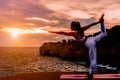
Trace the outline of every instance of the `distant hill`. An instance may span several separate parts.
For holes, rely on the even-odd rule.
[[[43,55],[57,56],[65,59],[67,58],[72,59],[81,60],[79,61],[84,61],[88,62],[89,60],[88,50],[85,45],[79,43],[71,39],[72,40],[63,40],[60,42],[51,42],[45,43],[41,46],[39,50],[40,50],[40,54]],[[107,33],[108,35],[102,39],[102,40],[97,43],[97,55],[98,63],[102,63],[109,64],[112,66],[118,66],[116,67],[120,68],[120,63],[119,65],[120,57],[120,25],[119,25],[112,27],[113,28],[107,30]],[[100,33],[100,32],[96,33],[95,32],[94,36]]]

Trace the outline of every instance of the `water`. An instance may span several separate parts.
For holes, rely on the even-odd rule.
[[[39,53],[39,48],[35,47],[0,47],[0,76],[8,75],[13,73],[18,70],[15,69],[18,68],[22,66],[26,65],[33,61],[36,61],[34,60],[38,57]]]
[[[56,57],[45,56],[41,56],[39,53],[39,48],[37,47],[0,47],[0,77],[9,76],[18,74],[23,73],[40,72],[56,72],[61,71],[59,72],[67,71],[65,72],[71,71],[69,72],[75,71],[79,71],[81,72],[88,71],[88,69],[84,67],[86,66],[81,66],[81,65],[74,62],[69,61],[65,60],[61,60],[60,58]]]

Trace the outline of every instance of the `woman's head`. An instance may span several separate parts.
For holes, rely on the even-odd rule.
[[[84,32],[81,27],[79,22],[75,21],[72,21],[70,26],[71,28],[71,30],[76,31],[82,36],[84,35]]]
[[[71,28],[72,29],[70,30],[77,31],[77,28],[80,27],[81,27],[79,22],[76,21],[72,21],[70,26]]]

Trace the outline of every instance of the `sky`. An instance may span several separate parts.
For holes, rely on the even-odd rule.
[[[70,31],[70,25],[71,21],[77,20],[78,21],[82,24],[80,25],[83,26],[90,24],[90,23],[98,21],[102,13],[106,14],[105,15],[104,17],[105,23],[105,27],[108,29],[116,25],[120,25],[120,0],[0,0],[0,47],[40,47],[43,43],[47,42],[51,42],[60,41],[63,39],[73,39],[73,37],[49,33],[48,30],[51,31]],[[96,32],[100,31],[100,26],[99,24],[95,26],[94,26],[85,32],[86,35],[92,34]]]

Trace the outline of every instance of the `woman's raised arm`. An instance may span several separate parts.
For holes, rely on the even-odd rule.
[[[101,22],[102,20],[103,22],[103,19],[104,13],[103,13],[100,18],[99,21],[92,23],[84,27],[81,28],[84,30],[86,30],[95,25]]]
[[[84,27],[81,28],[84,30],[86,30],[95,25],[101,22],[98,22],[100,21],[96,22],[95,22],[88,25]]]

